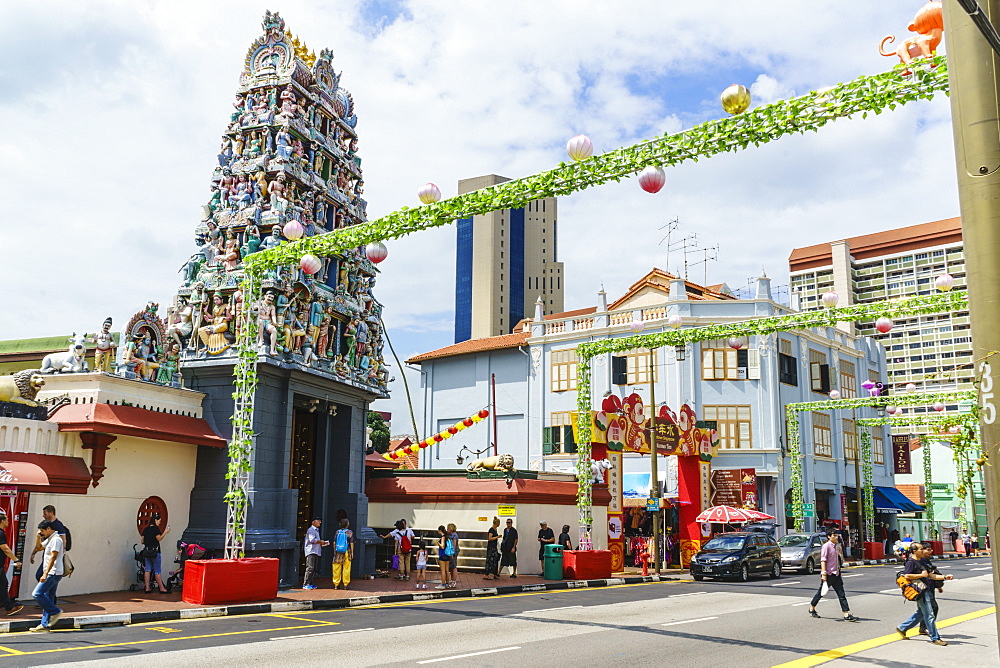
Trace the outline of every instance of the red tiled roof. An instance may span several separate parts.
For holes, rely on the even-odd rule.
[[[916,484],[897,484],[896,489],[902,493],[911,501],[920,505],[925,505],[925,489],[924,485]]]
[[[855,260],[860,260],[955,242],[962,239],[961,219],[957,217],[852,237],[845,239]],[[830,242],[793,249],[789,257],[789,271],[799,271],[831,264],[831,253]]]
[[[484,351],[518,347],[522,346],[530,336],[530,332],[519,332],[515,333],[485,338],[468,340],[425,353],[417,355],[405,361],[408,363],[418,363],[433,359]]]
[[[33,464],[43,470],[48,481],[47,486],[31,490],[49,493],[72,494],[86,494],[91,484],[91,472],[83,458],[75,457],[8,451],[2,453],[3,460]]]
[[[97,432],[118,435],[126,435],[149,439],[215,447],[226,447],[226,441],[215,433],[204,419],[149,410],[131,406],[122,406],[103,403],[71,404],[63,406],[52,417],[50,421],[57,423],[61,432]]]
[[[609,305],[609,311],[617,308],[644,287],[650,286],[663,289],[664,292],[669,292],[670,282],[678,277],[655,267],[639,280],[632,284],[624,295]],[[688,299],[693,301],[710,300],[735,300],[735,297],[718,291],[723,284],[712,286],[704,286],[685,280],[686,295]]]

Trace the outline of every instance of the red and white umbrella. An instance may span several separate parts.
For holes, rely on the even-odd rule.
[[[721,505],[711,507],[705,510],[696,517],[697,522],[724,524],[736,524],[750,522],[752,519],[746,510],[736,508],[729,506]]]
[[[766,513],[757,510],[745,509],[741,510],[750,517],[754,521],[771,520],[776,518]]]

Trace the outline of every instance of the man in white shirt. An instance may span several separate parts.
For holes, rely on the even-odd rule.
[[[317,517],[313,519],[304,539],[304,550],[306,562],[303,589],[308,590],[317,589],[313,582],[313,578],[321,553],[322,547],[328,546],[330,543],[321,539],[319,530],[322,523],[322,519]]]
[[[38,583],[33,592],[33,596],[43,611],[41,622],[38,626],[31,628],[31,632],[47,632],[57,623],[63,611],[54,604],[53,595],[56,588],[63,575],[64,542],[61,535],[57,533],[53,522],[49,520],[43,520],[38,526],[38,533],[44,553],[42,563],[42,572]]]

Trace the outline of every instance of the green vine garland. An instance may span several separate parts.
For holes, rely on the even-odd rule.
[[[227,556],[242,556],[245,531],[246,494],[253,453],[252,421],[256,383],[256,324],[251,311],[260,299],[260,282],[265,271],[297,264],[305,253],[325,257],[375,242],[400,238],[413,232],[449,224],[456,219],[506,208],[518,208],[541,198],[566,195],[636,174],[648,166],[670,166],[773,141],[785,135],[815,131],[837,118],[886,111],[911,101],[930,98],[949,89],[945,56],[936,56],[923,67],[912,67],[912,74],[904,76],[904,66],[783,101],[757,107],[738,116],[709,121],[679,133],[665,135],[577,162],[561,162],[556,168],[417,208],[406,207],[375,220],[292,242],[252,254],[244,260],[246,283],[239,316],[245,324],[237,339],[239,362],[235,370],[236,386],[229,471],[230,488],[226,498],[229,508]],[[870,315],[905,315],[942,310],[937,306],[926,311],[910,311],[891,303],[878,310],[863,305],[813,313],[787,328],[833,325],[838,320],[864,319]],[[581,525],[592,525],[590,505],[589,445],[579,448],[580,496]],[[589,410],[589,371],[585,372],[587,392],[582,392],[577,404]],[[735,325],[724,325],[719,331],[756,335],[757,331],[742,331]],[[599,341],[593,351],[581,364],[581,370],[599,351]],[[681,335],[678,344],[698,340]],[[589,444],[589,424],[581,441]],[[832,311],[842,312],[842,317],[829,320]]]

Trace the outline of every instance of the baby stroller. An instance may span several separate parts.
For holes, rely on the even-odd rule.
[[[135,543],[133,546],[134,555],[137,565],[136,583],[129,585],[129,591],[138,591],[141,587],[145,588],[145,581],[144,577],[145,567],[145,561],[142,555],[143,549],[144,548]],[[169,592],[169,584],[168,587]]]
[[[208,550],[197,544],[193,543],[189,544],[182,541],[178,541],[178,554],[174,561],[180,566],[177,570],[170,572],[169,578],[166,581],[166,586],[169,592],[175,586],[183,586],[183,577],[186,561],[190,559],[211,559],[212,557]]]

